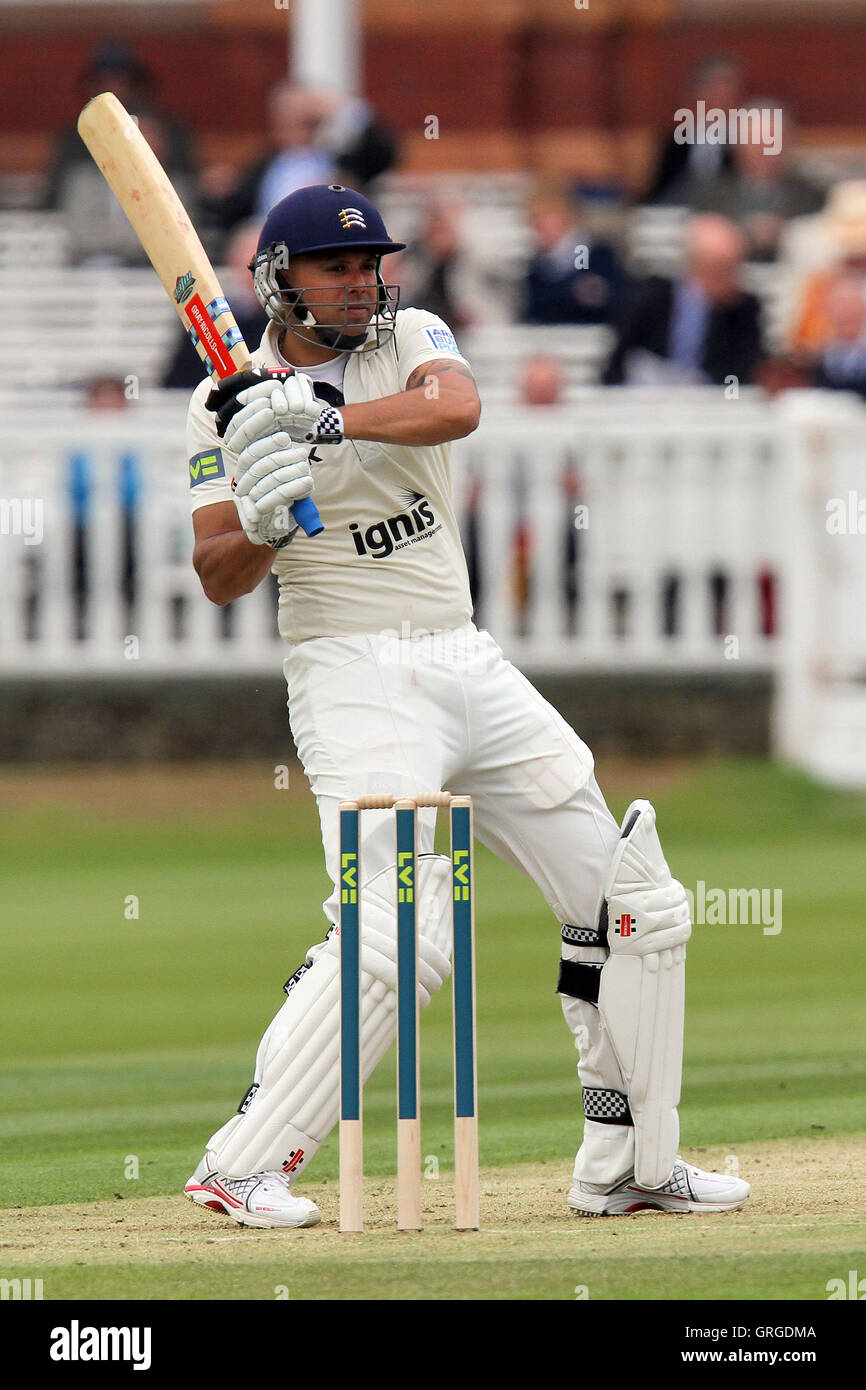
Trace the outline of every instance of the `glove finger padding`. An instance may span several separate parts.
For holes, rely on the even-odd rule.
[[[248,388],[261,383],[268,375],[267,370],[263,368],[251,368],[227,377],[212,388],[205,401],[205,407],[216,415],[216,429],[220,438],[224,438],[228,423],[241,407],[238,404],[238,395]]]
[[[238,456],[235,472],[235,491],[240,490],[243,496],[248,486],[243,485],[248,473],[253,472],[253,482],[269,473],[291,464],[308,464],[309,446],[300,446],[282,431],[259,440],[255,440]]]
[[[286,433],[287,413],[287,400],[281,387],[273,387],[271,394],[253,398],[243,405],[227,426],[224,443],[234,452],[240,454],[254,442],[278,432]],[[303,438],[302,432],[297,428],[292,434],[298,442]],[[245,392],[241,395],[245,397],[251,393]]]
[[[309,496],[313,489],[313,480],[308,467],[306,471],[300,470],[298,465],[292,465],[274,473],[270,473],[242,495],[255,506],[262,516],[274,506],[297,501],[304,497]]]
[[[301,373],[290,376],[273,377],[246,387],[236,397],[233,414],[226,422],[224,436],[226,444],[234,453],[240,453],[253,441],[277,431],[285,431],[297,442],[309,435],[325,404],[316,399],[311,379]]]
[[[241,524],[248,539],[254,544],[273,544],[278,541],[288,542],[299,528],[293,520],[291,509],[291,501],[278,502],[262,516],[255,504],[245,497],[239,498],[235,497],[235,503]]]

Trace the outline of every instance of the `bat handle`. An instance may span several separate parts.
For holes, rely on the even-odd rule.
[[[293,504],[291,509],[294,518],[306,535],[312,537],[321,533],[324,529],[317,507],[310,497],[306,497]]]

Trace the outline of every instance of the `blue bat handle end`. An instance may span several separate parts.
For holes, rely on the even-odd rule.
[[[306,535],[313,537],[323,532],[324,527],[316,506],[312,499],[308,497],[300,500],[293,505],[291,510],[294,518]]]

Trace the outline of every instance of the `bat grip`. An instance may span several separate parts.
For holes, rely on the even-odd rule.
[[[306,497],[293,504],[291,510],[294,518],[306,535],[312,537],[321,533],[324,529],[317,507],[310,497]]]

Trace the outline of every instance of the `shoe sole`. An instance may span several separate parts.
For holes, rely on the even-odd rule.
[[[233,1209],[208,1189],[200,1187],[194,1190],[184,1189],[184,1196],[198,1207],[214,1214],[227,1216],[241,1226],[257,1229],[300,1229],[312,1227],[321,1221],[321,1214],[317,1208],[307,1213],[304,1220],[296,1222],[274,1222],[263,1216],[258,1216],[244,1208]]]
[[[698,1202],[690,1199],[660,1198],[653,1201],[631,1197],[624,1193],[616,1194],[580,1194],[576,1198],[569,1192],[568,1207],[578,1215],[591,1217],[633,1214],[645,1210],[660,1211],[664,1213],[701,1214],[722,1213],[739,1209],[743,1206],[749,1194],[736,1201],[721,1203]]]

